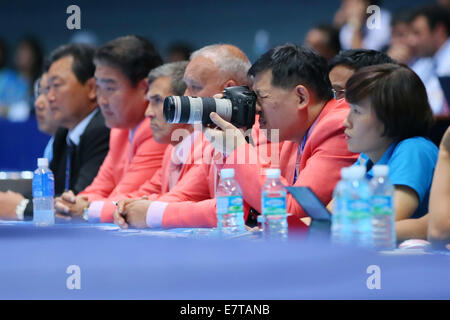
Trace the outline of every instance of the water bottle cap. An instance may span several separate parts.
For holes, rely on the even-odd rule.
[[[37,164],[38,162],[38,167],[48,167],[48,159],[46,158],[38,158]]]
[[[280,169],[276,168],[272,169],[267,169],[266,172],[266,176],[269,178],[279,178],[281,173]]]
[[[366,170],[365,166],[359,165],[355,165],[357,166],[352,166],[348,168],[348,178],[351,179],[359,179],[363,178],[366,172]]]
[[[387,176],[389,172],[389,167],[386,165],[375,165],[373,168],[374,177],[375,176]]]
[[[230,168],[226,168],[228,169],[221,169],[221,178],[224,179],[229,178],[233,178],[235,174],[234,169]]]

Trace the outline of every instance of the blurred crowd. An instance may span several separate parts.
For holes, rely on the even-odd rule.
[[[31,35],[24,35],[18,42],[12,54],[6,41],[0,38],[0,118],[4,118],[16,122],[24,121],[28,119],[30,115],[35,112],[33,107],[35,99],[38,97],[37,86],[37,81],[44,68],[44,50],[38,38]],[[166,59],[166,61],[171,62],[187,60],[193,50],[193,46],[186,42],[182,41],[175,41],[168,45]],[[83,43],[95,46],[99,45],[97,38],[92,32],[78,32],[71,39],[70,43]]]
[[[327,59],[330,60],[342,50],[362,48],[385,52],[393,59],[399,63],[405,64],[412,68],[419,76],[426,86],[430,104],[435,116],[450,115],[449,104],[445,98],[444,91],[438,78],[450,75],[450,44],[449,40],[450,28],[450,18],[448,12],[450,5],[450,1],[442,0],[435,4],[417,8],[409,8],[400,10],[392,14],[383,8],[382,3],[376,0],[343,0],[339,9],[336,13],[332,24],[320,24],[310,29],[305,38],[304,43],[318,52]],[[370,6],[377,6],[381,9],[378,16],[380,20],[376,28],[371,28],[369,17],[375,13],[369,10]]]

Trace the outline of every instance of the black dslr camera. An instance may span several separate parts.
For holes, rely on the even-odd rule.
[[[225,120],[240,128],[251,128],[255,120],[255,114],[256,94],[246,86],[226,87],[223,92],[224,97],[220,99],[205,97],[173,96],[169,96],[165,98],[163,111],[165,119],[168,123],[183,123],[190,124],[201,123],[205,126],[212,124],[209,116],[211,112],[216,112]]]

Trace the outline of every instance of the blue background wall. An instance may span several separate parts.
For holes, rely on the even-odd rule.
[[[136,0],[121,1],[117,0],[100,0],[90,1],[42,0],[38,1],[20,0],[7,1],[0,0],[0,36],[7,39],[13,45],[23,33],[33,33],[42,39],[45,49],[48,51],[63,43],[67,42],[76,31],[66,29],[66,20],[68,16],[65,9],[73,3],[81,7],[81,30],[90,30],[98,35],[101,43],[121,35],[130,34],[139,34],[152,40],[163,54],[169,42],[180,39],[189,41],[197,47],[220,41],[234,44],[240,47],[253,59],[252,49],[256,30],[264,29],[269,32],[272,45],[288,42],[302,42],[308,29],[315,24],[321,22],[331,22],[340,2],[339,0],[317,0],[313,1],[299,0],[229,0],[225,1],[189,0],[140,1]],[[384,0],[382,6],[394,11],[400,8],[411,7],[435,1],[415,0]]]

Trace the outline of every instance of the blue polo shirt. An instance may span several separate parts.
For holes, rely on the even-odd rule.
[[[429,140],[423,137],[413,137],[391,145],[376,164],[389,166],[389,178],[394,185],[404,185],[409,187],[415,191],[419,198],[419,205],[411,218],[418,218],[428,213],[428,205],[430,192],[434,171],[438,156],[438,148]],[[373,164],[367,155],[362,152],[355,165],[365,165],[367,169],[366,177],[371,180],[373,176]]]

